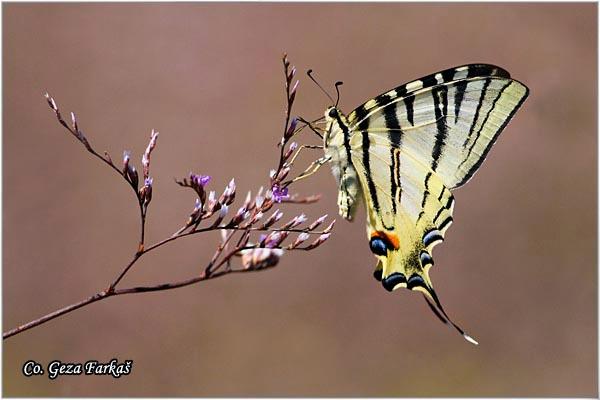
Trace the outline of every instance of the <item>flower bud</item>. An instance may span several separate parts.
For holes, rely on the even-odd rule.
[[[264,223],[261,228],[263,229],[268,228],[280,220],[283,215],[283,213],[278,210],[276,210]]]
[[[287,130],[283,139],[287,140],[291,138],[295,132],[298,123],[298,119],[295,117],[293,117]],[[293,97],[295,96],[295,92],[293,92],[291,96],[292,98],[291,100],[293,101]],[[298,82],[297,80],[296,86],[295,84],[294,89],[297,88]]]
[[[223,220],[226,216],[228,211],[228,207],[226,204],[222,204],[217,217],[213,223],[212,226],[214,227],[219,226],[219,225]]]
[[[311,224],[307,229],[309,231],[311,231],[315,229],[322,224],[327,217],[328,215],[326,214],[320,217]]]
[[[310,235],[308,233],[304,232],[299,235],[298,236],[296,240],[289,246],[288,247],[289,249],[293,249],[297,247],[305,241],[309,239]]]
[[[332,234],[328,233],[324,233],[326,234],[321,234],[315,241],[303,249],[309,250],[313,249],[319,246],[325,242],[330,236]]]

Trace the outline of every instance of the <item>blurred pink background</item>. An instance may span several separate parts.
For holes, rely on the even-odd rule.
[[[531,89],[530,97],[509,125],[474,180],[456,192],[455,223],[437,250],[432,279],[448,313],[481,343],[475,348],[436,320],[419,295],[405,291],[389,294],[371,277],[375,261],[365,241],[363,210],[354,224],[339,220],[331,240],[316,251],[287,254],[275,270],[231,276],[174,291],[110,298],[2,342],[4,396],[548,396],[590,397],[597,396],[597,107],[597,4],[408,4],[3,4],[4,118],[3,331],[104,289],[136,250],[138,216],[133,197],[123,182],[91,156],[56,122],[42,95],[48,90],[66,113],[76,111],[81,127],[98,150],[108,150],[116,160],[129,148],[137,165],[153,127],[162,133],[153,156],[154,198],[149,210],[148,241],[159,241],[181,226],[195,197],[172,182],[190,171],[213,175],[212,188],[220,190],[235,176],[240,195],[267,183],[283,121],[284,95],[280,56],[285,50],[300,72],[312,67],[324,86],[343,79],[341,107],[348,112],[367,99],[397,85],[441,69],[475,61],[501,65]],[[143,259],[125,279],[124,285],[151,284],[195,276],[211,257],[219,235],[210,235],[179,241]],[[26,360],[82,362],[92,359],[107,361],[134,359],[133,373],[118,380],[107,377],[24,378],[20,370]],[[306,207],[285,206],[287,217],[304,210],[311,217],[337,214],[335,181],[326,168],[310,180],[297,186],[304,194],[323,193],[322,202]],[[307,118],[319,117],[329,102],[302,72],[295,112]],[[306,154],[303,164],[318,156]]]

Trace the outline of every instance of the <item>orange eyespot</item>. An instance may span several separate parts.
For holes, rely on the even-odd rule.
[[[379,238],[383,240],[386,244],[386,247],[390,250],[398,250],[399,248],[399,239],[397,235],[392,233],[387,233],[383,231],[374,231],[371,235],[371,240],[374,238]]]

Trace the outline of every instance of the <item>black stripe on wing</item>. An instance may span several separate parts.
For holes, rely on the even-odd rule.
[[[365,108],[364,105],[353,111],[353,112],[356,117],[356,119],[361,122],[354,128],[359,131],[363,130],[367,130],[366,129],[368,125],[368,120],[367,115],[368,111],[366,107]]]
[[[499,77],[510,78],[510,73],[502,68],[494,65],[488,64],[470,64],[462,67],[457,67],[456,70],[467,67],[468,71],[467,78],[479,77],[488,76],[495,76]]]
[[[503,86],[494,99],[483,120],[480,125],[479,129],[475,135],[475,137],[470,146],[467,155],[461,164],[460,163],[459,169],[469,158],[475,146],[481,135],[482,130],[485,128],[490,115],[494,110],[498,101],[501,97],[503,93],[512,83],[512,81],[508,81],[506,85]],[[473,134],[473,125],[469,134],[469,139]],[[481,99],[477,110],[479,111],[481,104],[482,100]],[[473,123],[474,125],[477,119],[477,115]]]
[[[369,190],[369,194],[373,204],[375,210],[379,215],[380,211],[380,207],[377,195],[377,192],[372,176],[370,164],[370,141],[369,136],[367,132],[362,132],[363,160],[362,160],[365,171],[366,172],[367,184]]]
[[[432,152],[432,161],[431,170],[436,171],[441,154],[442,156],[443,147],[445,146],[447,137],[447,127],[446,120],[448,112],[448,100],[447,96],[448,88],[444,86],[432,89],[432,93],[434,108],[437,130],[435,141]]]
[[[476,124],[479,119],[479,114],[482,107],[485,104],[484,99],[485,99],[487,90],[492,81],[491,79],[485,79],[484,83],[480,93],[480,97],[476,108],[472,123],[469,130],[469,133],[464,140],[463,147],[466,147],[467,143],[471,138]]]
[[[390,104],[383,110],[386,128],[388,132],[388,139],[391,145],[390,148],[390,183],[392,198],[392,205],[393,213],[396,214],[397,210],[397,206],[396,202],[402,189],[401,187],[400,174],[400,150],[402,143],[402,137],[403,133],[400,126],[397,116],[397,103],[393,104]]]
[[[455,125],[457,123],[465,93],[467,88],[468,82],[466,79],[461,81],[457,82],[455,90],[454,107],[454,112],[455,116],[454,121]]]
[[[483,151],[479,158],[471,167],[467,173],[463,178],[456,186],[456,188],[466,183],[474,174],[479,168],[483,162],[486,158],[488,153],[492,147],[495,143],[497,139],[500,134],[511,120],[516,112],[519,110],[523,103],[527,98],[529,94],[529,90],[525,87],[526,91],[524,95],[504,120],[501,126],[498,128],[493,137]],[[469,148],[469,154],[473,150]],[[513,81],[508,84],[510,85]]]

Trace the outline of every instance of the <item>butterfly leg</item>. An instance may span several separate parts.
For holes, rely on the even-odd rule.
[[[331,156],[326,156],[313,161],[305,171],[295,178],[284,183],[284,187],[289,185],[292,183],[308,177],[312,175],[317,172],[320,167],[331,160]]]
[[[316,122],[324,118],[322,117],[314,121],[308,121],[300,117],[298,119],[312,130],[319,138],[323,139],[323,135],[319,128],[313,125],[313,122]]]
[[[297,157],[303,149],[323,149],[323,146],[317,145],[301,145],[296,152],[288,164],[292,166]]]

